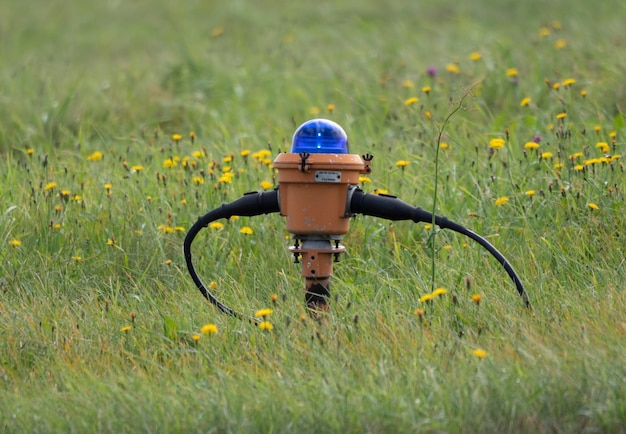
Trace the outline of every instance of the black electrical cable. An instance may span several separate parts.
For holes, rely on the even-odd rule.
[[[199,277],[196,272],[192,262],[191,245],[197,235],[202,229],[207,227],[213,221],[223,218],[227,219],[233,216],[253,216],[271,213],[279,211],[278,189],[270,192],[251,192],[232,202],[223,204],[219,207],[200,217],[189,230],[184,241],[183,251],[187,267],[192,279],[204,297],[222,312],[228,315],[239,318],[244,318],[243,316],[223,304],[208,290]],[[256,322],[253,318],[247,318],[252,322]]]
[[[469,237],[485,248],[504,268],[513,281],[526,306],[531,307],[529,299],[524,287],[519,277],[505,257],[488,241],[474,232],[457,223],[450,221],[447,217],[436,216],[420,207],[414,207],[393,196],[387,195],[376,195],[363,192],[360,188],[354,186],[349,189],[346,217],[357,213],[392,220],[409,220],[428,223],[433,222],[441,228],[451,230]],[[234,317],[247,319],[251,322],[257,323],[257,319],[247,318],[221,303],[206,287],[197,274],[192,261],[191,246],[198,233],[212,222],[222,218],[228,219],[233,216],[253,216],[272,213],[280,211],[278,189],[270,192],[251,192],[230,203],[224,203],[219,207],[200,217],[187,233],[183,248],[187,267],[192,279],[204,297],[223,313]]]
[[[447,217],[435,215],[433,220],[433,214],[419,207],[414,207],[393,196],[369,194],[364,192],[359,187],[351,187],[349,194],[349,200],[347,214],[363,214],[391,220],[410,220],[416,222],[434,223],[443,229],[449,229],[464,235],[476,241],[494,256],[504,268],[513,281],[527,308],[531,307],[530,301],[523,285],[519,277],[505,257],[490,243],[485,239],[474,232],[457,223],[450,221]]]

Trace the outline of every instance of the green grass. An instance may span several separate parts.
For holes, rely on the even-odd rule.
[[[626,263],[624,202],[625,106],[623,31],[626,7],[617,0],[598,2],[454,2],[445,0],[428,4],[333,1],[308,6],[294,2],[77,2],[6,2],[0,5],[0,154],[0,431],[16,432],[625,432]],[[198,272],[224,303],[247,315],[271,306],[272,332],[221,314],[201,297],[188,275],[182,255],[183,237],[199,215],[277,178],[270,161],[287,149],[296,126],[313,116],[331,117],[347,130],[354,154],[374,153],[372,180],[361,185],[367,191],[383,190],[463,224],[489,239],[511,262],[527,288],[534,309],[527,311],[501,266],[478,245],[452,232],[434,232],[425,226],[356,216],[344,241],[348,251],[334,267],[332,313],[322,325],[305,314],[300,266],[292,264],[283,218],[277,215],[229,220],[222,229],[205,229],[192,246]],[[437,286],[448,291],[427,304],[419,299]],[[239,153],[271,150],[268,162]],[[462,106],[445,125],[437,155],[438,131],[463,98]],[[236,174],[231,183],[218,181],[227,167]],[[538,151],[523,148],[536,136],[542,136]],[[493,137],[507,140],[502,149],[489,149]],[[216,324],[217,334],[202,335],[202,325]],[[253,228],[252,236],[239,233],[244,225]],[[164,162],[175,157],[177,166],[166,169]],[[398,160],[410,161],[404,170],[395,165]],[[445,70],[454,63],[459,73]]]

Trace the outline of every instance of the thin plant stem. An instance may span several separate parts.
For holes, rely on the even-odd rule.
[[[463,103],[466,98],[481,82],[477,82],[465,91],[452,110],[448,114],[439,128],[437,132],[437,137],[435,158],[434,181],[434,187],[432,211],[431,210],[433,216],[431,224],[431,268],[431,292],[434,291],[436,284],[435,280],[436,274],[436,249],[434,240],[436,233],[435,219],[437,207],[438,193],[439,167],[439,160],[440,146],[443,134],[450,120],[459,110],[463,108]]]

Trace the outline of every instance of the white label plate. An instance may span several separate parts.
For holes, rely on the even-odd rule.
[[[341,171],[327,171],[319,170],[315,172],[315,182],[337,183],[341,182]]]

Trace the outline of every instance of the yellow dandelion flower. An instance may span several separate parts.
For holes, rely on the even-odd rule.
[[[34,153],[34,149],[32,148],[28,148],[26,151],[27,155],[32,156]]]
[[[494,138],[490,140],[489,144],[489,148],[495,149],[499,149],[505,146],[505,140],[501,138]]]
[[[424,114],[425,117],[430,120],[432,117],[432,113],[430,111],[426,111]]]
[[[125,326],[120,328],[120,331],[124,333],[128,332],[133,328],[130,326]]]
[[[439,296],[444,294],[447,293],[447,289],[443,288],[436,288],[432,293],[433,296]]]
[[[498,198],[494,202],[496,206],[501,206],[509,202],[509,198],[507,196],[503,196]]]
[[[252,235],[253,233],[253,232],[252,228],[248,227],[249,226],[245,226],[241,228],[239,232],[242,234],[248,235]]]
[[[131,170],[135,172],[139,172],[144,170],[144,166],[140,165],[133,165],[131,168]]]
[[[370,183],[371,181],[371,179],[369,177],[365,176],[359,176],[359,183]]]
[[[588,91],[584,89],[580,91],[580,95],[584,98],[588,95]]]
[[[194,176],[192,179],[193,182],[197,185],[201,185],[205,183],[204,178],[203,178],[199,176]]]
[[[419,300],[421,302],[427,302],[431,300],[435,297],[433,294],[426,294],[422,296],[421,296]]]
[[[206,156],[205,152],[201,151],[194,151],[192,154],[193,157],[197,159],[200,159]]]
[[[431,87],[429,86],[425,86],[423,87],[422,88],[422,92],[426,93],[424,94],[429,94],[431,91]]]
[[[563,39],[558,39],[555,43],[555,48],[558,49],[562,49],[566,47],[567,45],[567,41]]]
[[[589,204],[587,205],[589,209],[594,210],[599,210],[599,206],[597,204],[590,202],[591,203],[587,203]]]
[[[550,29],[547,27],[541,27],[539,30],[539,35],[542,37],[546,37],[550,35],[551,33]]]
[[[417,97],[410,97],[404,101],[404,104],[408,106],[412,105],[418,102],[419,100],[419,98]]]
[[[211,323],[210,323],[203,325],[201,328],[201,333],[206,335],[210,335],[215,334],[218,332],[218,328],[215,324]]]
[[[224,174],[217,179],[219,183],[229,184],[232,183],[233,174],[231,172],[230,174],[226,173],[227,174]]]
[[[209,224],[209,228],[214,229],[222,229],[224,226],[224,224],[220,222],[212,222]]]
[[[192,339],[194,342],[198,342],[200,339],[200,335],[199,335],[195,333],[192,335]]]
[[[509,77],[515,78],[513,77],[518,77],[518,70],[515,68],[509,68],[506,71],[506,75]]]
[[[261,181],[260,185],[263,190],[267,190],[273,187],[273,183],[269,181],[263,180],[265,181]]]
[[[540,147],[539,143],[533,142],[526,142],[524,146],[525,149],[536,149]]]
[[[600,152],[606,153],[610,152],[610,146],[605,142],[599,142],[596,144],[596,148],[598,148],[602,151]]]
[[[165,264],[169,266],[170,265],[174,262],[170,259],[166,259],[165,262]]]
[[[553,153],[551,152],[542,152],[541,154],[541,158],[544,159],[548,159],[553,157]]]
[[[441,148],[439,149],[449,149],[449,144],[447,143],[440,143],[439,147]]]
[[[55,182],[50,182],[45,185],[44,190],[52,190],[57,187],[57,183]]]
[[[561,169],[563,167],[563,163],[557,162],[555,163],[554,163],[553,167],[556,169]]]
[[[481,302],[482,298],[481,294],[476,293],[471,296],[471,299],[474,303],[479,304]]]
[[[531,197],[535,195],[535,190],[527,190],[525,193],[526,195]]]
[[[251,153],[251,151],[247,149],[240,151],[240,156],[245,158],[246,157],[250,155]]]
[[[406,160],[399,160],[395,162],[395,164],[397,167],[404,168],[410,164],[410,162]]]
[[[373,193],[376,194],[383,195],[388,194],[388,190],[386,189],[374,189]]]
[[[419,317],[423,317],[425,312],[424,309],[418,308],[416,310],[415,308],[414,314]]]
[[[180,134],[173,134],[172,136],[172,140],[174,140],[176,142],[180,141],[182,139],[182,135]]]
[[[105,183],[103,187],[104,187],[104,189],[108,191],[109,190],[112,188],[112,184],[110,183]]]
[[[209,284],[209,288],[213,290],[217,289],[218,287],[218,285],[216,281],[211,281]]]
[[[163,163],[163,168],[171,168],[176,166],[178,164],[171,158],[167,158]]]
[[[576,165],[574,167],[575,172],[576,171],[582,171],[584,170],[584,166],[580,164]]]
[[[320,110],[317,106],[314,106],[309,109],[309,114],[315,116],[319,115],[321,111]]]
[[[12,239],[8,241],[8,244],[13,247],[21,246],[22,242],[20,240],[14,239]]]
[[[90,161],[98,161],[102,159],[103,157],[103,156],[102,152],[98,151],[95,151],[87,156],[87,160]]]
[[[258,324],[258,325],[261,330],[265,331],[269,331],[273,330],[274,327],[273,324],[267,321],[264,321]]]
[[[262,161],[264,157],[261,153],[260,151],[251,154],[253,158],[257,159],[258,161]]]
[[[572,78],[568,78],[563,81],[562,84],[564,87],[568,87],[576,83],[576,80]]]
[[[408,79],[403,81],[402,86],[406,88],[412,88],[414,87],[414,83],[410,80]]]
[[[256,311],[254,315],[255,317],[259,317],[264,318],[272,314],[272,309],[266,308],[265,309],[261,309]]]
[[[553,83],[551,87],[555,90],[559,90],[560,88],[560,83],[556,82],[554,83]]]
[[[567,113],[563,112],[556,115],[557,120],[558,119],[561,120],[566,118],[567,117]]]
[[[473,349],[473,354],[477,357],[481,359],[488,357],[488,355],[486,351],[481,349],[475,349],[474,351]]]
[[[451,73],[455,74],[459,74],[460,72],[460,68],[455,64],[449,64],[446,66],[446,70]]]
[[[482,54],[481,53],[476,51],[477,52],[472,52],[469,57],[471,61],[477,61],[481,59],[482,58]]]
[[[529,105],[531,103],[532,99],[530,97],[526,97],[521,100],[520,105],[521,107],[525,107]]]
[[[333,113],[335,110],[335,105],[331,103],[329,104],[328,104],[326,108],[328,112]]]

